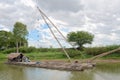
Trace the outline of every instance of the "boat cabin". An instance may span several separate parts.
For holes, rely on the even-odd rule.
[[[10,53],[8,56],[8,62],[29,62],[29,59],[21,53]]]

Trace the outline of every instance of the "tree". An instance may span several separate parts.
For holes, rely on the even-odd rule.
[[[93,40],[94,36],[94,35],[88,32],[84,31],[79,31],[75,32],[71,32],[67,34],[67,38],[69,42],[75,42],[75,45],[79,45],[78,46],[81,50],[83,46],[85,44],[91,44]]]
[[[27,41],[26,37],[28,33],[27,28],[28,27],[24,24],[20,22],[16,22],[14,25],[13,33],[14,35],[14,39],[16,43],[17,53],[19,52],[19,47],[23,46],[28,43],[27,42]]]
[[[12,46],[12,44],[11,43],[13,34],[10,32],[4,31],[0,31],[0,50],[6,49],[10,47],[8,46]]]

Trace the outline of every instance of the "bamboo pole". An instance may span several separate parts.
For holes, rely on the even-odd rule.
[[[88,60],[88,62],[91,62],[98,58],[105,56],[112,53],[120,50],[120,46],[119,48],[106,52],[93,57]]]
[[[68,54],[65,49],[62,45],[58,39],[55,35],[48,23],[44,16],[43,17],[42,12],[39,8],[38,6],[37,8],[39,11],[41,15],[41,16],[47,25],[50,31],[60,46],[64,52],[71,63],[72,63],[70,56]]]
[[[41,14],[45,16],[49,21],[56,29],[61,35],[67,43],[71,45],[78,53],[79,51],[69,42],[68,42],[66,38],[62,33],[57,27],[48,17],[42,10],[40,10],[38,6],[37,9],[39,9],[39,10]],[[85,56],[81,53],[80,53],[83,58],[85,58]]]

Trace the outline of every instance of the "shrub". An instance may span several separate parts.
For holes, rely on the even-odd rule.
[[[26,53],[37,52],[37,49],[34,47],[22,47],[18,50],[22,53]]]
[[[16,48],[11,48],[6,50],[5,50],[0,53],[2,53],[7,54],[16,52]]]
[[[28,49],[28,53],[33,52],[37,52],[37,49],[34,47],[29,47]]]
[[[58,48],[38,48],[37,51],[42,52],[59,52],[61,50]]]
[[[80,51],[72,50],[68,49],[70,50],[67,50],[67,52],[71,58],[73,58],[79,56],[80,57],[81,56],[81,52]],[[64,58],[66,55],[67,54],[63,54]]]
[[[119,47],[120,47],[119,45],[109,45],[111,46],[102,47],[98,47],[86,48],[84,50],[86,54],[95,56],[96,55],[109,51],[110,51]]]
[[[52,52],[60,52],[62,50],[59,48],[50,48],[49,51]]]
[[[34,47],[21,47],[20,49],[19,47],[19,52],[22,53],[27,53],[36,52],[38,50]],[[2,53],[7,54],[12,53],[16,53],[16,48],[12,48],[2,51]]]
[[[47,48],[38,48],[37,51],[42,52],[48,52],[50,50]]]

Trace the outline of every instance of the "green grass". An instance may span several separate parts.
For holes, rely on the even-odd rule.
[[[0,53],[0,63],[3,62],[7,61],[7,55],[5,54]]]
[[[102,47],[103,46],[99,47],[92,47],[84,48],[85,53],[87,53],[89,55],[95,55],[93,56],[98,55],[102,53],[110,51],[116,49],[120,47],[120,45],[108,45],[110,46],[106,46]],[[120,51],[117,51],[117,53],[120,53]],[[115,51],[114,53],[116,53]]]
[[[104,59],[110,59],[108,58],[113,59],[120,59],[120,53],[115,53],[113,54],[112,54],[102,57]]]
[[[67,58],[63,52],[35,52],[31,53],[24,53],[24,55],[29,57],[31,61],[32,60],[52,60],[61,59],[62,60],[67,59]],[[108,55],[101,58],[99,59],[120,59],[120,54],[110,54],[112,55]],[[0,53],[0,62],[3,61],[7,60],[7,55],[9,54],[6,54]],[[84,59],[80,56],[82,55],[78,55],[72,58],[73,59]],[[89,58],[94,56],[85,54],[85,58]]]
[[[25,48],[24,47],[20,49],[21,53],[25,53],[23,54],[27,56],[31,59],[29,60],[36,60],[34,61],[41,60],[59,60],[57,59],[62,60],[67,60],[67,58],[65,54],[65,53],[62,52],[61,49],[51,48],[52,49],[46,48],[38,48],[38,49],[33,47]],[[81,54],[84,54],[85,58],[84,59],[90,58],[94,56],[102,53],[108,51],[115,49],[119,47],[120,47],[119,45],[111,45],[113,46],[100,47],[86,48],[82,51],[76,51],[72,49],[66,49],[72,59],[83,59],[83,57],[81,57]],[[8,60],[7,59],[7,55],[12,52],[14,52],[14,48],[10,48],[12,49],[6,49],[8,50],[1,51],[0,56],[0,62]],[[120,51],[116,51],[118,52],[115,52],[109,55],[105,56],[101,58],[98,59],[119,59],[120,61]]]
[[[62,55],[65,53],[59,52],[41,52],[37,53],[33,52],[34,53],[28,53],[24,54],[27,56],[32,60],[36,60],[49,59],[63,59],[67,58]]]
[[[30,58],[30,60],[34,61],[43,60],[68,60],[65,54],[66,53],[60,52],[62,51],[58,52],[54,52],[51,51],[47,52],[36,52],[28,53],[24,53],[24,55]],[[3,61],[7,60],[7,55],[9,54],[0,53],[0,60]],[[77,56],[74,55],[74,57],[71,58],[73,59],[83,59],[80,57],[82,56],[77,54]],[[88,55],[84,55],[87,56],[88,58]],[[74,53],[73,52],[73,54],[74,54]],[[72,55],[72,56],[73,56],[73,55]]]

